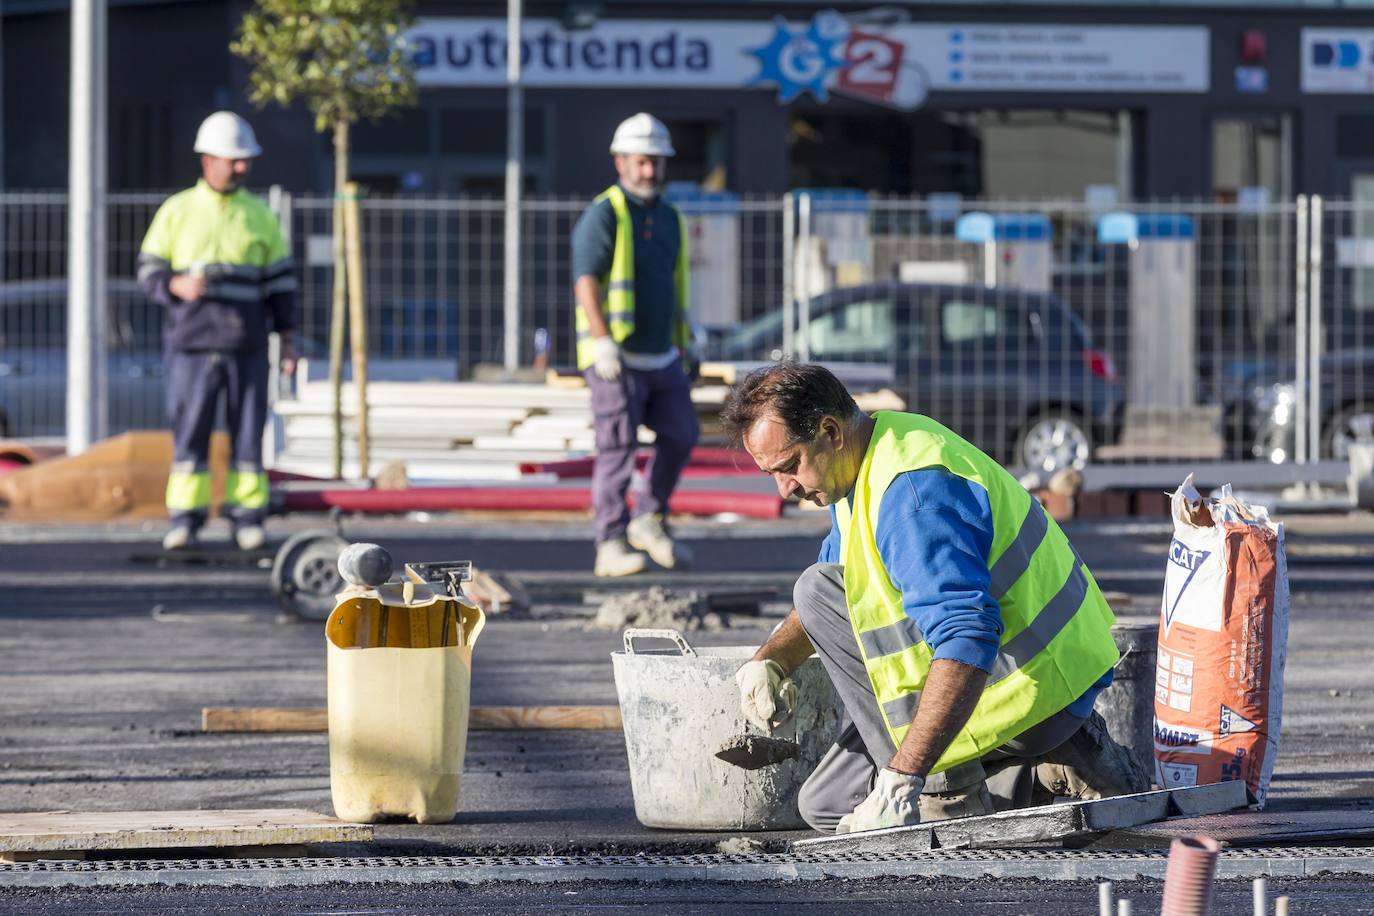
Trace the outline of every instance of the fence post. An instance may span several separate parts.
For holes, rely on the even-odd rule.
[[[1289,461],[1296,464],[1305,464],[1307,460],[1307,397],[1308,353],[1307,336],[1310,257],[1309,238],[1309,201],[1307,195],[1298,195],[1296,202],[1295,318],[1296,322],[1294,415],[1295,437],[1293,454],[1287,457]]]
[[[796,242],[795,195],[790,191],[783,195],[783,253],[782,264],[783,276],[782,281],[783,317],[782,348],[784,356],[791,356],[794,352],[795,287],[794,260]]]
[[[799,218],[799,242],[801,283],[802,287],[798,296],[799,316],[797,327],[797,334],[800,339],[797,352],[802,361],[809,361],[810,283],[810,272],[813,268],[811,244],[811,194],[803,191],[800,197]]]
[[[1321,378],[1320,359],[1323,347],[1321,306],[1322,298],[1323,234],[1322,211],[1322,199],[1320,195],[1311,195],[1311,241],[1309,295],[1309,313],[1308,329],[1310,334],[1308,365],[1308,449],[1309,463],[1321,460],[1321,403],[1320,388]]]

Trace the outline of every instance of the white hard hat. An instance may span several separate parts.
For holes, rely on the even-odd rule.
[[[641,112],[623,121],[616,130],[610,148],[611,154],[640,154],[652,156],[672,156],[676,153],[672,146],[667,128],[661,121],[649,114]]]
[[[207,117],[199,127],[194,144],[194,152],[230,159],[242,159],[256,157],[262,153],[252,128],[245,119],[230,111],[218,111]]]

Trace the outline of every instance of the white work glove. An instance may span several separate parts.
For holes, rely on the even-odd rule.
[[[594,339],[594,357],[593,368],[597,376],[606,382],[614,382],[620,377],[622,369],[620,349],[614,340],[609,335]]]
[[[780,665],[772,660],[751,660],[738,669],[735,676],[740,691],[741,709],[746,719],[767,733],[789,721],[797,708],[798,690],[794,682],[786,676]]]
[[[885,767],[878,770],[873,790],[851,813],[842,817],[837,826],[836,833],[841,834],[884,828],[914,825],[920,823],[919,797],[926,781],[923,777],[898,772]]]

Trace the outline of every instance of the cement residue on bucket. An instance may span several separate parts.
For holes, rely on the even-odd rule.
[[[621,630],[629,627],[652,628],[670,628],[686,631],[708,630],[713,631],[724,629],[727,625],[721,615],[711,611],[707,596],[695,590],[679,591],[654,586],[645,590],[633,591],[613,596],[601,605],[589,628],[599,630]]]

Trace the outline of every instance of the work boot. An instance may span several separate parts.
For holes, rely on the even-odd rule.
[[[619,577],[633,575],[644,571],[647,566],[645,555],[631,549],[625,538],[615,538],[597,544],[594,574],[600,577]]]
[[[234,540],[241,551],[253,551],[262,548],[265,543],[265,531],[260,525],[248,524],[237,528],[234,533]]]
[[[919,797],[918,806],[922,823],[940,820],[995,814],[994,804],[985,781],[979,781],[978,785],[947,793],[922,793]]]
[[[634,548],[644,551],[660,566],[666,569],[685,569],[691,566],[693,557],[690,549],[672,539],[665,524],[663,515],[655,513],[642,515],[631,520],[627,530],[628,541]]]
[[[1080,729],[1064,743],[1036,760],[1036,780],[1054,796],[1090,800],[1149,791],[1151,779],[1135,756],[1111,737],[1101,716],[1095,710]]]
[[[162,540],[162,550],[169,552],[190,549],[198,545],[197,532],[189,526],[183,525],[178,525],[169,530]]]

